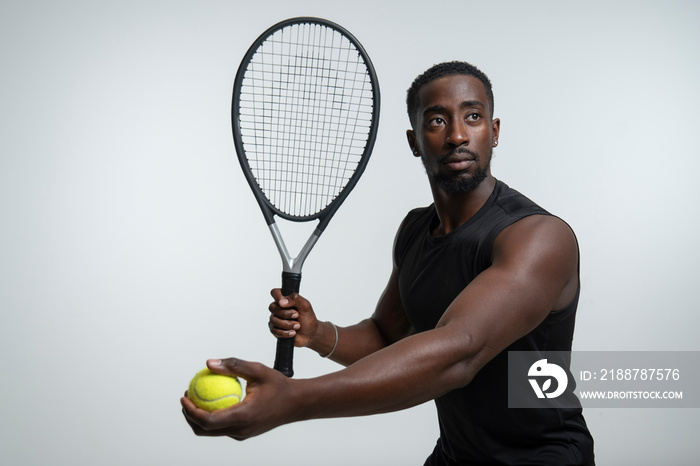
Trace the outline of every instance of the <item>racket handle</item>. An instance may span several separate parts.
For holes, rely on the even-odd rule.
[[[276,353],[274,368],[288,377],[293,377],[293,365],[294,337],[289,338],[278,338],[277,342]],[[301,274],[297,273],[282,272],[282,295],[287,296],[300,290]]]

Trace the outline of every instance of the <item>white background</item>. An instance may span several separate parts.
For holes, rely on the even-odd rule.
[[[364,418],[315,421],[286,426],[246,442],[195,437],[181,416],[179,400],[193,374],[211,357],[236,356],[271,364],[275,345],[266,328],[269,289],[278,285],[282,265],[235,157],[230,128],[230,92],[237,67],[248,46],[267,27],[290,16],[321,16],[347,27],[363,43],[378,70],[383,98],[379,137],[367,171],[314,250],[304,268],[303,293],[313,300],[320,317],[346,326],[369,315],[390,273],[390,247],[397,225],[410,208],[430,203],[425,174],[405,142],[404,92],[415,76],[436,62],[455,59],[471,61],[491,76],[502,131],[492,173],[573,225],[581,244],[583,289],[574,344],[576,350],[699,350],[697,290],[700,158],[696,139],[700,125],[700,3],[688,1],[487,2],[465,1],[197,1],[45,2],[4,1],[0,13],[0,343],[1,385],[0,463],[10,465],[145,465],[238,464],[421,465],[438,437],[432,402],[401,413]],[[698,410],[587,409],[599,465],[694,465],[700,452]],[[297,351],[297,377],[308,377],[336,369],[335,365],[305,351]]]

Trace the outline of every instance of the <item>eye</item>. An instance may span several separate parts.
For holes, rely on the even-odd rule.
[[[435,118],[431,118],[428,122],[428,126],[435,127],[443,126],[445,125],[445,121],[443,118],[439,117],[433,117]]]
[[[482,116],[478,113],[470,113],[472,114],[468,114],[466,118],[469,121],[478,121],[481,117]]]

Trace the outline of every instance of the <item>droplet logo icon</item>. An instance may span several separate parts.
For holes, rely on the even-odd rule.
[[[568,382],[568,378],[566,372],[559,365],[552,363],[548,363],[546,359],[542,359],[535,362],[530,368],[528,372],[529,381],[534,391],[538,398],[555,398],[561,395],[566,389]],[[552,387],[552,380],[556,380],[557,384],[553,391],[549,391]],[[540,385],[540,380],[543,383]]]

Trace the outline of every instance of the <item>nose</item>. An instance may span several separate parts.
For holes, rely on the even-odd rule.
[[[465,124],[461,120],[457,119],[452,121],[449,126],[446,135],[446,140],[447,144],[457,147],[458,146],[469,143],[469,138],[468,129]]]

